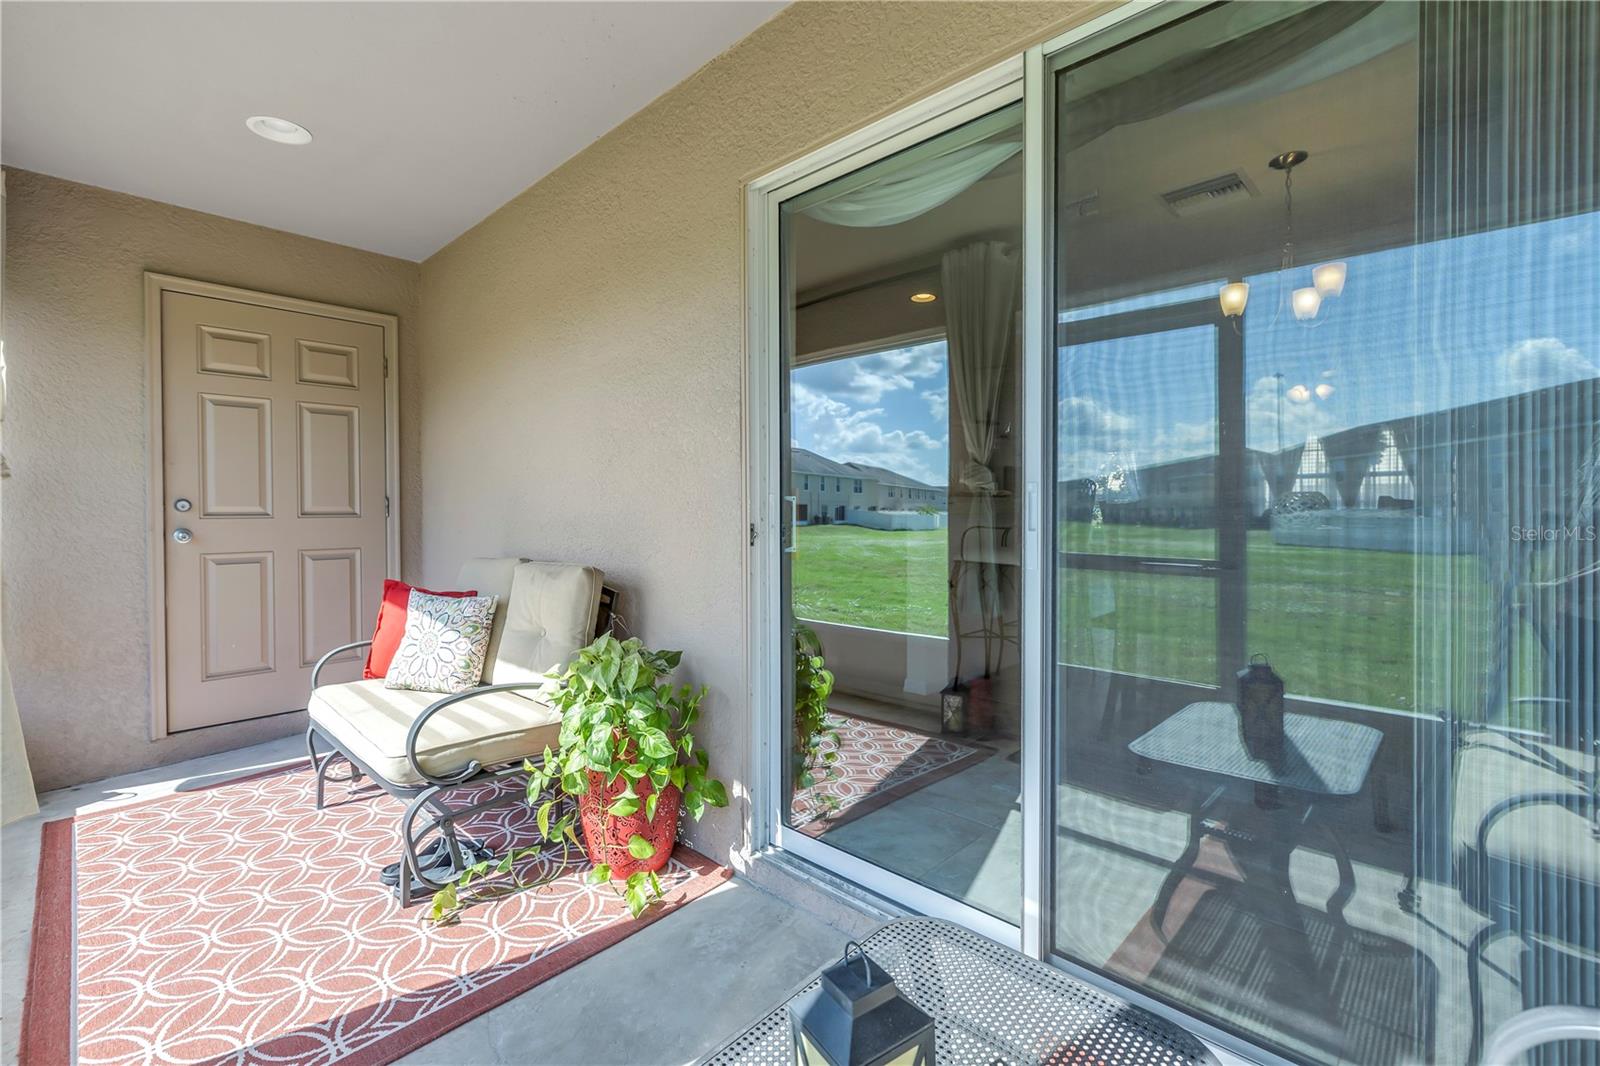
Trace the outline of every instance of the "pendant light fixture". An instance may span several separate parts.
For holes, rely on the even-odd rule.
[[[1341,261],[1317,265],[1311,272],[1311,284],[1293,288],[1288,295],[1287,304],[1295,320],[1307,326],[1316,326],[1325,300],[1342,295],[1347,276],[1347,265]],[[1311,158],[1308,150],[1296,149],[1281,153],[1268,161],[1268,166],[1284,174],[1284,237],[1279,269],[1280,284],[1289,286],[1294,268],[1293,192],[1292,183],[1294,169]],[[1241,278],[1224,284],[1219,291],[1219,305],[1224,316],[1237,321],[1244,315],[1251,286]],[[1275,305],[1272,322],[1276,324],[1285,301],[1280,300]]]

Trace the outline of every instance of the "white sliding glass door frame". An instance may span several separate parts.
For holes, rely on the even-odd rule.
[[[999,942],[1020,948],[1025,944],[1018,927],[783,825],[783,762],[782,725],[785,648],[782,572],[781,394],[786,382],[782,357],[782,334],[785,311],[780,264],[779,205],[787,199],[1024,98],[1024,57],[1018,56],[935,94],[751,183],[747,190],[749,362],[747,368],[748,496],[751,525],[748,598],[751,693],[753,716],[752,839],[758,847],[775,846],[917,912],[952,920]],[[1030,812],[1024,790],[1024,824],[1037,824],[1039,811]]]

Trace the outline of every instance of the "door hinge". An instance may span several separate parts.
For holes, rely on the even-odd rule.
[[[754,523],[751,523],[749,527],[749,545],[754,546],[758,537],[757,529]]]
[[[385,516],[388,517],[390,516],[390,498],[386,494],[385,499]]]
[[[383,375],[386,380],[389,376],[390,370],[389,363],[389,359],[386,354],[383,358]]]

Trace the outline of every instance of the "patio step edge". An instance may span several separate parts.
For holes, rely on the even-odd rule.
[[[775,848],[768,848],[754,854],[739,872],[740,877],[761,890],[825,922],[851,937],[865,936],[885,923],[914,913],[801,858]]]

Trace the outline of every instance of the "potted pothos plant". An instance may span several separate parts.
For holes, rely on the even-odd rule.
[[[697,746],[692,732],[707,687],[673,686],[668,678],[681,662],[681,651],[652,651],[635,637],[622,642],[607,634],[579,651],[564,669],[553,673],[547,700],[562,713],[558,752],[546,748],[541,763],[526,762],[528,803],[535,808],[541,842],[473,866],[434,896],[432,914],[436,921],[448,920],[461,910],[461,891],[488,873],[511,874],[517,861],[538,855],[546,845],[580,846],[579,831],[591,865],[589,884],[617,881],[634,918],[663,895],[657,872],[670,860],[682,810],[698,821],[707,807],[727,805],[725,784],[708,775],[709,757]],[[577,811],[556,812],[557,798],[546,795],[553,787],[577,800]]]
[[[796,790],[813,786],[820,777],[831,773],[833,764],[838,758],[838,735],[828,719],[828,701],[834,688],[834,675],[826,668],[822,643],[814,629],[796,621],[793,631],[795,673],[792,766],[793,786]],[[823,742],[829,737],[834,741],[833,747],[825,749]]]

